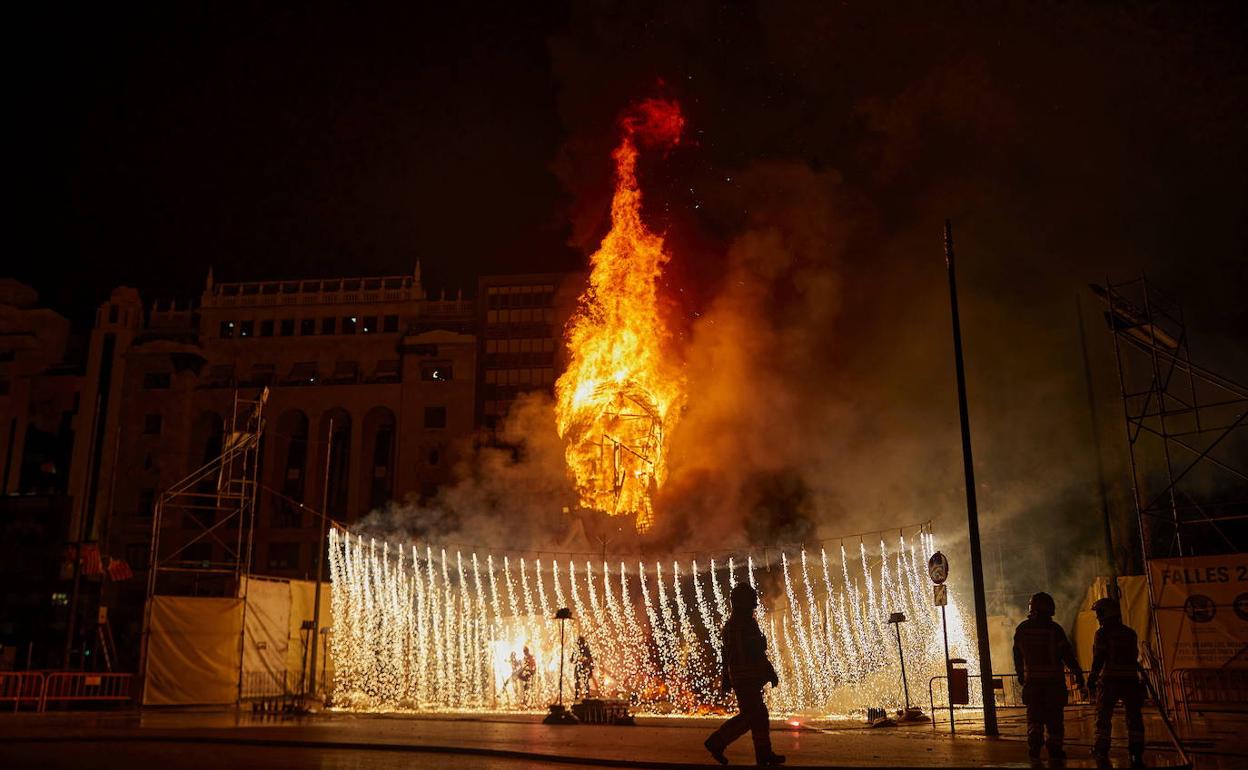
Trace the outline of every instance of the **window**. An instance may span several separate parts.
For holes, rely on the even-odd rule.
[[[449,381],[453,379],[453,367],[450,363],[422,362],[421,367],[421,379],[425,381]]]
[[[143,388],[152,390],[159,389],[166,389],[170,388],[171,382],[171,375],[167,372],[150,372],[144,375],[143,384]]]
[[[114,304],[110,304],[109,307],[109,318],[108,316],[109,323],[117,323],[119,316],[119,307]]]
[[[445,428],[447,423],[447,412],[446,407],[440,406],[434,407],[426,407],[424,411],[424,428],[436,429]]]
[[[314,336],[316,333],[316,324],[315,319],[302,319],[300,322],[300,336]]]
[[[282,319],[280,322],[280,335],[284,337],[294,336],[295,324],[294,319]]]
[[[233,321],[221,321],[219,329],[219,337],[223,339],[231,339],[234,335],[235,325]]]
[[[262,364],[258,363],[252,365],[250,373],[243,385],[253,387],[258,387],[272,384],[275,373],[275,366],[272,364]]]
[[[162,416],[157,413],[145,415],[143,431],[145,435],[160,435],[162,426]]]
[[[268,320],[261,320],[259,328],[259,337],[272,337],[274,334],[274,321],[270,319]]]
[[[270,543],[268,547],[268,568],[275,569],[294,570],[299,568],[300,544],[296,543]]]
[[[251,320],[241,321],[239,335],[241,337],[250,337],[254,336],[254,321]]]
[[[377,332],[378,328],[376,316],[368,316],[363,318],[362,331],[365,334]]]
[[[143,488],[139,494],[137,515],[141,517],[146,517],[150,518],[153,515],[156,496],[156,491],[152,488]]]
[[[332,317],[327,318],[323,318],[321,325],[321,334],[326,335],[332,335],[336,333],[336,319]]]
[[[357,317],[353,316],[342,318],[342,334],[356,334]]]
[[[386,315],[383,320],[383,331],[387,333],[397,332],[399,327],[399,317],[396,315]]]

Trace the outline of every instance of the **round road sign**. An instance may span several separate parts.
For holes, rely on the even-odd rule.
[[[928,572],[933,583],[939,585],[944,583],[948,576],[949,564],[948,559],[941,552],[937,551],[929,558],[928,565]]]

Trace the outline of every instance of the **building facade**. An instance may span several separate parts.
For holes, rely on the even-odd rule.
[[[43,667],[60,661],[48,656],[64,638],[69,596],[65,586],[62,553],[70,534],[72,499],[69,495],[69,471],[75,440],[75,424],[84,378],[81,365],[75,362],[70,321],[54,311],[42,306],[34,289],[11,279],[0,280],[0,482],[0,668]]]

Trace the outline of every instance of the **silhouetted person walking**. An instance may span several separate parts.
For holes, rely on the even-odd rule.
[[[763,698],[763,685],[770,682],[774,688],[778,686],[778,677],[766,654],[766,640],[753,614],[758,602],[756,591],[747,582],[734,586],[730,595],[731,613],[723,629],[722,661],[723,665],[722,691],[734,691],[740,712],[728,720],[705,741],[704,745],[719,764],[729,764],[723,752],[728,745],[747,732],[751,732],[758,766],[782,765],[786,757],[773,753],[769,733],[769,713]]]
[[[1064,762],[1066,755],[1063,748],[1064,732],[1064,706],[1068,703],[1063,664],[1072,671],[1080,688],[1084,686],[1083,674],[1063,629],[1052,619],[1055,612],[1055,602],[1049,594],[1041,592],[1030,597],[1028,618],[1018,626],[1014,637],[1013,654],[1016,672],[1022,687],[1022,697],[1026,708],[1028,753],[1033,761],[1039,761],[1041,747],[1047,744],[1049,759],[1056,763]]]
[[[1092,605],[1100,626],[1095,635],[1093,645],[1093,660],[1087,684],[1095,699],[1096,720],[1094,753],[1099,764],[1108,765],[1112,728],[1113,711],[1119,699],[1123,703],[1127,730],[1128,750],[1132,767],[1143,767],[1144,725],[1142,714],[1143,687],[1138,674],[1138,640],[1136,632],[1122,622],[1120,605],[1116,599],[1102,598]]]

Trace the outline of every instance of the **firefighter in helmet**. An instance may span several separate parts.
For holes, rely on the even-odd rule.
[[[1110,748],[1113,712],[1118,700],[1122,701],[1125,713],[1129,754],[1132,767],[1143,767],[1144,729],[1142,713],[1143,687],[1138,674],[1138,641],[1136,632],[1122,622],[1120,605],[1116,599],[1101,598],[1092,605],[1100,626],[1096,632],[1093,644],[1093,660],[1087,684],[1095,699],[1096,719],[1094,753],[1099,761],[1107,762]]]
[[[1050,761],[1061,762],[1066,756],[1063,749],[1064,731],[1063,710],[1068,698],[1063,666],[1070,669],[1081,689],[1084,684],[1083,675],[1071,646],[1061,626],[1054,621],[1055,603],[1049,594],[1040,591],[1030,598],[1028,618],[1017,627],[1014,638],[1013,651],[1015,669],[1022,687],[1022,697],[1026,707],[1027,737],[1030,758],[1038,761],[1042,746],[1047,745]]]

